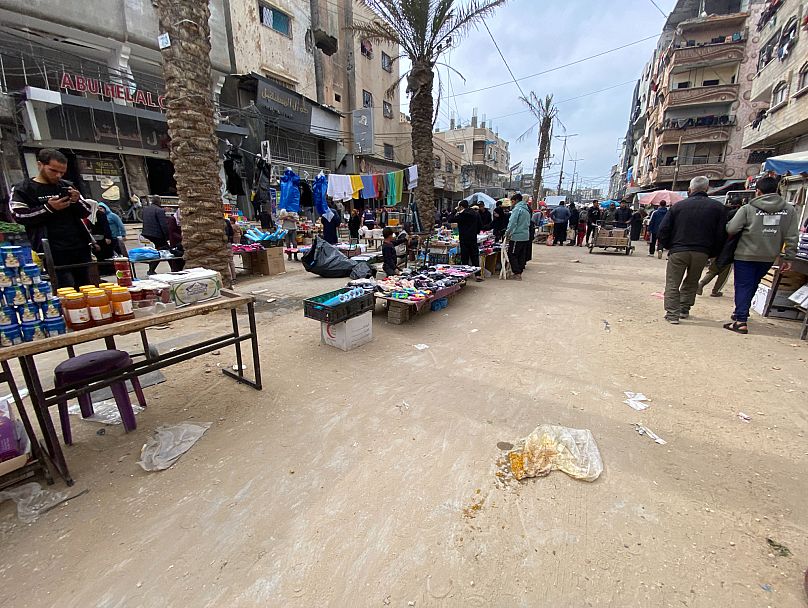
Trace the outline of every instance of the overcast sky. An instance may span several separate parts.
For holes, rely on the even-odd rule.
[[[511,0],[486,22],[517,79],[661,33],[665,18],[650,0]],[[568,140],[568,160],[564,168],[566,188],[573,173],[569,155],[582,159],[576,166],[583,184],[607,188],[611,166],[618,161],[618,143],[625,135],[634,83],[656,44],[655,38],[615,52],[546,74],[519,81],[525,93],[535,92],[540,98],[552,93],[558,105],[558,116],[569,134],[579,134]],[[506,115],[525,110],[514,82],[478,93],[472,90],[509,81],[510,77],[487,31],[481,26],[479,30],[473,30],[442,59],[465,76],[465,82],[455,73],[439,67],[444,91],[438,123],[442,129],[447,128],[452,111],[466,124],[476,106],[479,120],[485,113],[503,138],[510,142],[511,165],[523,160],[524,171],[530,171],[537,153],[537,131],[519,143],[516,139],[536,121],[529,113]],[[552,151],[554,164],[546,173],[545,184],[556,187],[563,142],[554,138]],[[667,15],[677,0],[655,0],[657,4]],[[572,98],[627,82],[610,90],[577,99]],[[561,125],[556,125],[554,135],[564,135]]]

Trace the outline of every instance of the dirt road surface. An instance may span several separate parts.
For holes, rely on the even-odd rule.
[[[305,274],[292,262],[287,276],[240,283],[242,292],[260,291],[258,313],[265,390],[259,393],[221,376],[218,366],[234,364],[232,352],[210,355],[166,370],[167,382],[146,390],[149,403],[132,434],[114,426],[98,437],[95,423],[73,419],[75,445],[65,450],[77,482],[70,492],[91,491],[26,525],[17,520],[12,502],[0,503],[1,575],[6,606],[78,608],[313,606],[515,607],[578,606],[805,607],[801,574],[808,565],[808,343],[797,341],[797,323],[754,318],[746,338],[720,329],[731,311],[731,298],[699,298],[691,319],[676,328],[664,322],[660,292],[666,262],[643,255],[588,254],[584,249],[536,247],[522,283],[493,280],[470,285],[446,308],[401,326],[388,325],[380,310],[374,318],[374,341],[348,354],[320,344],[318,323],[303,318],[300,299],[345,283]],[[576,481],[559,472],[520,483],[497,478],[498,442],[514,442],[542,422],[592,430],[606,467],[595,483]],[[188,420],[214,423],[204,437],[170,470],[147,474],[136,465],[141,447],[154,427]],[[229,323],[225,315],[171,326],[154,339],[165,349]],[[653,405],[640,413],[623,404],[623,391],[644,392]],[[660,446],[633,429],[639,421],[668,442]],[[766,538],[787,546],[791,556],[776,555]]]

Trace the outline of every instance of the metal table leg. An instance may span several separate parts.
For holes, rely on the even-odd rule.
[[[260,356],[257,335],[257,331],[254,308],[254,302],[247,303],[248,313],[248,317],[251,336],[251,346],[253,355],[253,359],[255,383],[255,388],[258,390],[262,390],[262,382],[260,366]]]
[[[69,472],[66,461],[47,406],[33,355],[18,358],[28,387],[32,404],[42,432],[47,453],[56,470],[69,486],[73,486],[74,482]]]

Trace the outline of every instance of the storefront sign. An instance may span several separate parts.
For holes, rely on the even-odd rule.
[[[123,84],[101,81],[97,79],[75,74],[64,72],[61,78],[60,88],[66,90],[97,95],[113,99],[119,99],[127,102],[161,110],[165,110],[165,96],[156,94],[150,91],[146,91],[131,88]]]
[[[269,81],[258,79],[256,105],[266,109],[277,116],[280,124],[304,133],[309,133],[311,122],[311,105],[302,95]]]

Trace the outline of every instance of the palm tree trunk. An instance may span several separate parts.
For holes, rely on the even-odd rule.
[[[160,32],[169,33],[171,46],[162,50],[166,100],[166,115],[170,140],[170,158],[173,164],[180,202],[183,242],[188,267],[200,266],[220,272],[225,284],[230,284],[228,265],[229,253],[224,227],[218,148],[215,132],[214,107],[210,85],[211,79],[209,9],[207,0],[160,0],[156,2]]]
[[[432,130],[433,126],[434,103],[432,94],[434,75],[430,63],[414,63],[408,79],[408,90],[413,91],[409,105],[411,117],[412,133],[412,148],[414,160],[418,168],[418,185],[415,191],[416,204],[424,232],[431,232],[434,226],[434,219],[436,208],[434,196],[434,168]]]
[[[552,115],[545,114],[542,120],[539,143],[539,152],[534,176],[533,199],[537,204],[540,199],[542,176],[545,160],[549,151],[550,130],[552,123]]]

